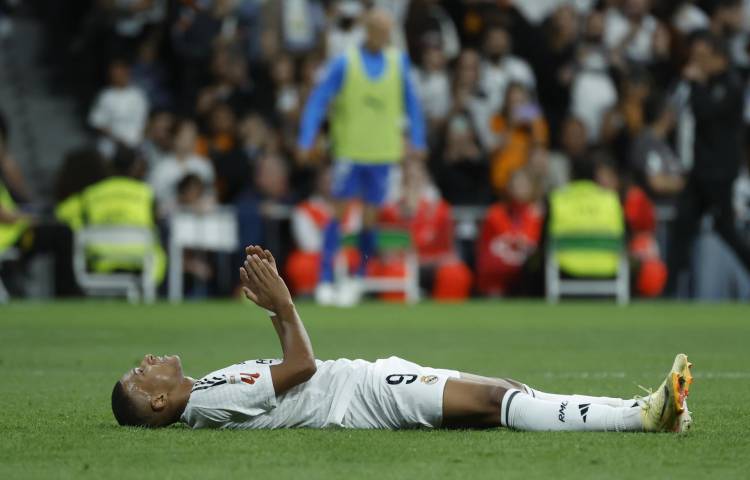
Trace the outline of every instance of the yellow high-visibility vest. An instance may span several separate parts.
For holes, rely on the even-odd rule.
[[[23,221],[17,221],[13,223],[0,223],[0,252],[4,251],[16,243],[29,226],[27,222]],[[17,211],[17,207],[10,194],[1,181],[0,183],[0,209],[9,213],[13,213]]]
[[[404,108],[401,55],[397,49],[386,49],[385,54],[385,70],[379,78],[374,80],[367,76],[359,48],[352,48],[347,53],[347,63],[343,86],[335,102],[331,120],[333,147],[335,157],[346,159],[356,163],[394,163],[401,160],[404,146],[403,129]]]
[[[105,179],[90,186],[79,194],[70,197],[59,204],[56,209],[57,218],[76,230],[84,226],[108,226],[146,228],[154,230],[155,268],[155,280],[160,283],[164,278],[166,271],[166,255],[156,236],[153,208],[155,194],[149,185],[141,181],[126,177],[115,177]],[[143,245],[91,245],[87,252],[91,267],[97,272],[109,272],[119,270],[127,271],[140,268],[144,250]]]
[[[599,277],[608,277],[616,274],[624,237],[625,228],[622,206],[616,193],[605,189],[591,181],[575,181],[551,193],[548,232],[561,271],[574,276]]]

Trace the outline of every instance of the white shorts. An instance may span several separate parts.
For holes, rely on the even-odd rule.
[[[399,429],[423,427],[437,428],[441,426],[443,413],[443,392],[448,378],[459,378],[459,371],[424,367],[397,357],[391,357],[387,359],[380,359],[369,366],[363,380],[357,386],[343,421],[344,428],[375,429]]]

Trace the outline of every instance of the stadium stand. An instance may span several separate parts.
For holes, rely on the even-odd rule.
[[[4,117],[0,147],[0,178],[21,210],[47,223],[54,207],[108,175],[112,159],[122,146],[138,149],[146,161],[138,176],[153,187],[161,244],[170,245],[175,214],[199,219],[216,212],[233,217],[232,238],[218,249],[197,243],[171,249],[172,274],[158,294],[174,297],[236,294],[236,286],[223,265],[246,244],[267,244],[285,266],[298,293],[309,295],[319,275],[313,266],[319,252],[295,232],[295,213],[315,198],[315,209],[332,214],[316,184],[321,170],[331,163],[330,136],[325,127],[307,156],[300,158],[297,138],[307,98],[330,60],[361,43],[365,35],[364,17],[370,8],[383,8],[394,18],[393,45],[410,56],[411,76],[425,119],[428,150],[425,167],[436,194],[452,218],[452,259],[472,296],[542,295],[550,193],[568,184],[575,165],[592,159],[602,168],[595,181],[616,193],[623,207],[633,295],[663,295],[709,299],[750,298],[747,282],[748,222],[741,222],[750,198],[747,151],[750,9],[744,0],[669,1],[665,0],[568,1],[408,0],[175,0],[52,2],[33,0],[9,3],[2,20],[0,58],[0,109]],[[9,275],[7,267],[0,272],[12,292],[33,292],[37,275]],[[512,182],[516,173],[528,180],[528,199],[516,200]],[[430,297],[437,291],[431,281],[439,275],[421,275],[421,296]],[[99,167],[93,158],[70,157],[84,147],[97,149],[103,160]],[[440,216],[421,215],[422,231],[433,229]],[[726,268],[713,269],[698,260],[717,257]],[[713,281],[717,275],[735,271],[732,282]]]

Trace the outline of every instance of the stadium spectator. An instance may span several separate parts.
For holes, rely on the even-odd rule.
[[[630,163],[635,181],[640,185],[653,200],[659,204],[675,204],[677,196],[685,186],[685,168],[668,141],[668,137],[674,128],[675,120],[675,112],[656,97],[648,101],[645,113],[645,120],[647,125],[633,141],[630,156]]]
[[[85,148],[73,150],[67,153],[57,173],[54,197],[56,203],[55,210],[55,215],[58,221],[68,224],[72,229],[80,228],[81,224],[80,206],[78,196],[83,190],[107,177],[109,173],[105,161],[97,150]]]
[[[113,50],[122,54],[126,54],[135,50],[138,42],[148,31],[151,26],[158,24],[164,20],[167,14],[167,0],[119,0],[115,2],[99,2],[112,10],[112,17],[114,21],[113,30]]]
[[[333,6],[331,17],[329,21],[330,26],[326,35],[326,50],[328,59],[332,59],[344,54],[351,48],[354,48],[361,44],[366,38],[366,29],[360,20],[363,13],[362,5],[359,1],[353,0],[342,0]]]
[[[572,165],[572,181],[567,185],[552,192],[549,198],[549,210],[545,221],[544,242],[557,241],[579,241],[587,236],[604,237],[624,240],[625,231],[624,216],[619,198],[615,192],[608,190],[594,182],[596,171],[596,165],[593,159],[589,157]],[[556,257],[561,273],[573,277],[593,278],[612,277],[617,273],[620,255],[617,251],[604,251],[594,248],[587,248],[584,242],[577,247],[556,253]]]
[[[148,181],[156,195],[159,218],[165,218],[177,208],[177,185],[184,175],[192,173],[200,177],[207,186],[207,195],[213,199],[213,184],[215,175],[211,162],[206,158],[195,153],[197,141],[197,128],[193,121],[186,119],[179,119],[175,124],[172,136],[172,150],[149,174]]]
[[[460,51],[461,46],[458,32],[455,24],[442,5],[433,0],[414,0],[403,3],[408,3],[404,25],[404,29],[406,33],[406,44],[411,58],[425,58],[425,48],[431,45],[439,47],[445,59],[452,60],[456,58]],[[431,40],[425,42],[426,37]]]
[[[218,103],[210,110],[207,121],[206,133],[198,136],[196,147],[196,153],[203,156],[210,158],[220,154],[225,154],[233,150],[236,144],[235,136],[236,132],[236,120],[235,115],[231,107],[225,103]]]
[[[289,173],[288,167],[284,161],[277,153],[272,150],[260,157],[257,168],[256,184],[258,191],[262,196],[266,200],[273,203],[287,203],[291,200],[290,196]]]
[[[191,2],[180,5],[177,18],[172,27],[172,45],[179,61],[180,70],[179,75],[181,104],[183,108],[192,109],[200,87],[207,83],[210,78],[206,68],[209,63],[216,48],[229,44],[237,32],[233,0],[217,0],[209,3],[201,2]]]
[[[604,114],[601,132],[601,142],[612,146],[618,166],[622,171],[627,165],[630,145],[641,132],[645,125],[645,103],[651,93],[650,81],[645,71],[631,70],[622,78],[620,85],[620,92],[617,104]]]
[[[418,257],[420,285],[423,289],[431,293],[433,299],[445,301],[465,300],[469,296],[472,282],[472,274],[468,267],[459,259],[455,250],[454,226],[450,205],[441,198],[422,163],[410,162],[404,166],[403,183],[399,198],[395,201],[385,205],[379,216],[381,226],[404,228],[409,232]]]
[[[451,92],[450,77],[446,65],[446,60],[442,49],[435,36],[428,36],[422,41],[426,44],[422,51],[421,63],[413,71],[413,80],[422,103],[431,141],[433,141],[435,135],[442,127],[451,108]]]
[[[531,175],[524,169],[518,169],[512,175],[508,189],[508,200],[494,204],[488,211],[484,219],[476,246],[477,289],[480,294],[492,296],[502,296],[520,293],[525,282],[522,278],[526,263],[536,251],[542,236],[543,214],[541,207],[534,199],[534,190]]]
[[[475,205],[483,205],[489,203],[492,196],[489,182],[477,182],[477,179],[487,178],[489,174],[487,158],[481,147],[478,134],[468,113],[464,111],[454,111],[449,118],[438,143],[437,151],[438,163],[435,168],[438,183],[445,198],[452,204]]]
[[[169,153],[172,147],[172,134],[176,120],[174,115],[169,111],[157,109],[153,109],[150,113],[146,126],[143,141],[140,147],[140,151],[147,164],[148,170],[152,169],[162,161]]]
[[[647,297],[655,297],[661,295],[667,280],[667,270],[660,254],[659,247],[655,238],[656,220],[654,205],[642,189],[635,185],[630,184],[621,178],[614,160],[605,154],[598,153],[595,178],[599,185],[618,194],[623,207],[624,216],[627,229],[627,241],[629,258],[634,272],[632,279],[633,288],[639,295]]]
[[[495,138],[496,149],[492,155],[490,167],[491,183],[496,192],[502,192],[515,171],[525,166],[535,149],[541,149],[546,148],[548,141],[548,128],[539,106],[533,99],[532,95],[526,87],[519,83],[513,83],[507,87],[503,108],[501,112],[493,117],[491,125]]]
[[[255,112],[250,112],[241,119],[237,128],[237,143],[234,149],[225,153],[213,152],[211,159],[215,169],[217,197],[221,204],[231,204],[245,191],[253,188],[253,180],[256,176],[256,169],[259,158],[264,154],[272,140],[273,133],[263,118]]]
[[[482,149],[487,151],[494,143],[494,138],[490,128],[490,120],[494,112],[489,104],[487,95],[480,83],[480,71],[481,59],[477,51],[468,49],[462,51],[457,60],[452,89],[452,103],[451,114],[462,113],[469,116],[476,132]]]
[[[322,34],[325,29],[326,18],[322,2],[315,0],[294,0],[292,1],[271,2],[265,5],[265,10],[263,18],[266,31],[271,32],[278,37],[276,40],[283,50],[295,56],[300,56],[311,52],[320,46]],[[260,25],[254,27],[260,29]]]
[[[1,110],[0,112],[0,182],[4,182],[6,188],[13,198],[22,201],[27,201],[31,200],[32,196],[26,180],[20,167],[13,156],[10,152],[9,139],[9,126]]]
[[[568,112],[570,101],[570,90],[576,71],[576,56],[580,22],[575,8],[569,4],[564,4],[559,6],[543,24],[540,31],[542,38],[534,52],[532,59],[535,76],[537,80],[538,96],[551,131],[558,132],[563,121]]]
[[[731,62],[736,66],[744,68],[748,68],[750,64],[747,51],[747,32],[742,31],[745,20],[743,0],[714,0],[709,2],[705,2],[705,8],[709,18],[709,30],[715,35],[723,40],[726,44]]]
[[[160,36],[153,35],[141,42],[138,48],[138,53],[131,70],[132,74],[133,84],[141,89],[146,96],[151,109],[167,109],[173,107],[173,96],[168,84],[168,73],[164,65],[159,61],[158,54],[159,42]]]
[[[674,28],[683,35],[688,35],[696,31],[708,29],[710,22],[708,14],[696,4],[697,0],[683,0],[679,2],[675,2],[674,9],[671,16],[671,23]]]
[[[275,112],[284,147],[289,151],[294,151],[296,144],[296,136],[299,119],[302,108],[302,100],[299,86],[296,82],[296,71],[293,59],[286,54],[276,59],[272,67],[272,77],[274,89]]]
[[[57,210],[59,218],[63,219],[73,231],[86,227],[133,227],[153,230],[155,252],[154,279],[157,284],[163,281],[166,271],[166,255],[161,246],[156,230],[154,193],[150,186],[142,180],[146,162],[135,151],[120,146],[111,162],[111,169],[112,174],[63,200]],[[108,273],[118,271],[141,271],[142,261],[133,259],[144,254],[144,245],[117,245],[97,244],[88,246],[87,253],[87,267],[99,273]]]
[[[235,113],[242,113],[251,108],[262,109],[269,114],[272,110],[272,100],[262,100],[268,95],[264,85],[262,90],[250,79],[247,62],[238,55],[226,49],[218,49],[214,54],[211,60],[211,82],[199,91],[195,107],[195,112],[202,117],[207,116],[218,106],[223,104],[231,106]]]
[[[366,39],[361,46],[347,50],[345,54],[332,60],[325,75],[310,96],[303,115],[298,144],[303,161],[312,148],[330,101],[335,98],[336,108],[332,117],[333,146],[335,158],[333,195],[337,198],[336,219],[330,223],[326,230],[322,260],[321,286],[316,292],[316,299],[321,303],[330,304],[345,296],[345,303],[358,300],[359,294],[358,282],[351,282],[349,291],[341,295],[333,289],[333,260],[340,243],[339,222],[343,213],[343,200],[361,197],[365,200],[364,228],[360,236],[360,250],[362,257],[361,275],[365,272],[366,263],[376,247],[374,225],[378,207],[385,201],[390,170],[404,155],[402,120],[405,115],[409,116],[410,138],[410,156],[422,157],[426,148],[422,115],[415,89],[410,78],[410,61],[405,54],[388,47],[392,28],[390,16],[376,9],[369,12],[366,18]]]
[[[579,68],[574,77],[571,87],[571,113],[582,120],[586,126],[590,141],[594,143],[598,142],[600,137],[600,129],[603,116],[607,110],[617,103],[617,92],[613,81],[609,73],[609,66],[608,54],[603,45],[604,15],[599,11],[593,10],[586,19],[585,23],[583,40],[579,48],[578,57]]]
[[[582,160],[586,155],[588,151],[588,136],[586,130],[586,126],[580,119],[573,116],[569,116],[563,122],[559,131],[558,149],[550,152],[549,159],[549,173],[546,179],[546,190],[549,191],[562,186],[570,181],[571,171],[571,165],[576,162]]]
[[[655,38],[663,27],[655,17],[649,13],[650,0],[624,0],[617,6],[610,7],[605,11],[604,40],[605,44],[618,64],[628,61],[633,63],[646,64],[654,60],[656,54],[661,52],[655,52]]]
[[[100,134],[99,148],[101,153],[107,157],[112,157],[120,145],[132,148],[138,147],[142,139],[149,109],[148,100],[142,90],[131,83],[131,68],[125,61],[117,59],[110,63],[109,70],[110,85],[100,92],[89,114],[88,122],[90,126]]]
[[[56,296],[72,296],[80,293],[75,280],[72,268],[72,235],[70,230],[67,226],[56,223],[44,222],[33,216],[20,211],[4,184],[0,180],[0,253],[12,247],[16,247],[21,252],[21,264],[27,264],[30,259],[40,254],[49,254],[53,256],[54,264],[54,292]]]
[[[528,91],[535,91],[536,81],[532,69],[526,61],[512,54],[512,38],[506,29],[498,25],[494,25],[489,27],[485,34],[483,43],[481,68],[480,73],[480,82],[484,91],[488,93],[489,107],[496,111],[504,108],[504,102],[507,97],[506,90],[511,84],[516,83],[523,85]]]
[[[198,214],[203,214],[211,209],[212,205],[206,201],[207,197],[205,184],[200,177],[192,173],[188,173],[180,179],[177,185],[177,196],[178,208],[182,211]],[[186,248],[183,252],[183,274],[186,278],[189,291],[194,290],[193,285],[198,284],[204,285],[214,277],[214,269],[208,255],[204,252]]]

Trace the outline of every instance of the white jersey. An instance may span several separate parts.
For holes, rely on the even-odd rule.
[[[248,360],[211,373],[195,382],[187,405],[180,420],[192,428],[266,429],[304,427],[313,428],[339,427],[348,428],[405,428],[421,426],[438,427],[442,421],[442,399],[444,385],[448,378],[458,376],[458,372],[426,368],[395,357],[374,362],[343,359],[324,361],[316,360],[317,370],[311,379],[277,396],[273,388],[270,367],[281,360]]]

